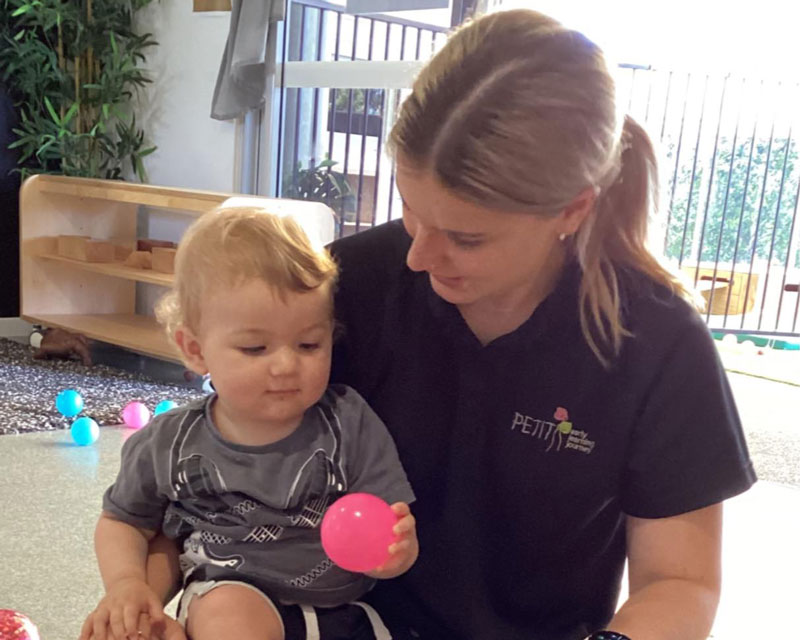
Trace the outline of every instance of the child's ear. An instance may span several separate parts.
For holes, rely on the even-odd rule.
[[[174,337],[176,343],[181,353],[184,362],[188,368],[199,375],[204,375],[208,373],[208,369],[203,356],[202,347],[197,337],[192,330],[182,324],[177,327]]]

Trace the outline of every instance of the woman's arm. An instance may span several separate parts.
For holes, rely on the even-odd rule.
[[[169,539],[163,533],[159,533],[150,541],[147,559],[147,583],[164,603],[169,602],[177,593],[180,589],[181,581],[181,575],[179,563],[179,551],[174,540]]]
[[[719,601],[721,581],[721,549],[722,503],[672,517],[653,519],[643,519],[629,516],[627,520],[628,559],[629,565],[629,597],[608,625],[609,629],[626,635],[635,640],[705,640],[709,635]]]

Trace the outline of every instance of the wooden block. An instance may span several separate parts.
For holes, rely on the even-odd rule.
[[[193,0],[193,8],[194,12],[226,11],[231,11],[231,0]]]
[[[57,239],[57,253],[61,256],[73,259],[80,260],[83,253],[83,246],[85,241],[89,240],[89,236],[75,235],[60,235]]]
[[[152,269],[152,254],[148,251],[133,251],[124,262],[125,265],[133,268],[146,269]]]
[[[176,243],[168,241],[161,240],[147,239],[140,239],[137,241],[137,245],[136,249],[140,251],[152,251],[153,247],[176,248]]]
[[[117,262],[124,262],[132,252],[136,250],[137,242],[135,239],[118,238],[110,238],[109,241],[113,246],[114,250],[114,260]]]
[[[84,236],[59,236],[58,241],[58,254],[62,256],[77,260],[96,263],[114,262],[114,250],[113,246],[110,242],[103,240],[97,240]]]
[[[106,241],[90,239],[84,244],[85,258],[86,262],[109,263],[114,261],[114,248],[112,244]]]
[[[175,255],[177,250],[173,248],[154,247],[152,251],[152,269],[159,272],[173,274],[174,270]]]

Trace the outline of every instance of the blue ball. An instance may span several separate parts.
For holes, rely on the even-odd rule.
[[[83,400],[81,396],[77,391],[70,389],[59,392],[56,398],[56,408],[64,417],[74,417],[82,411],[83,407]]]
[[[154,410],[154,415],[158,415],[165,412],[169,411],[177,407],[179,405],[175,402],[170,400],[164,400],[157,404]]]
[[[71,427],[71,435],[74,442],[79,445],[84,446],[94,443],[99,437],[99,427],[96,421],[91,418],[84,416],[74,421]]]

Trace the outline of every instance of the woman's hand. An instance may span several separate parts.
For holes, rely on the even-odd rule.
[[[398,522],[394,526],[393,531],[398,538],[389,548],[390,558],[384,565],[366,574],[379,579],[386,579],[396,577],[406,572],[416,561],[419,551],[419,545],[416,533],[416,523],[408,504],[401,502],[391,505],[392,510],[398,518]]]

